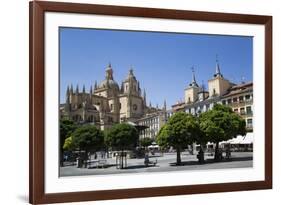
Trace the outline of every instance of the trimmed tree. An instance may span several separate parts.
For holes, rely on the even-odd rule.
[[[63,149],[67,151],[71,151],[75,149],[75,147],[73,143],[72,137],[71,136],[67,138],[66,137],[63,147]]]
[[[147,148],[147,147],[151,145],[153,141],[154,140],[148,137],[146,137],[139,140],[141,146],[145,148],[146,150]]]
[[[123,123],[119,124],[115,124],[112,128],[107,131],[105,138],[105,143],[110,147],[116,150],[121,151],[121,169],[125,168],[124,167],[123,158],[124,154],[124,150],[132,149],[136,144],[138,139],[138,133],[136,128],[131,125]]]
[[[85,125],[76,129],[71,136],[73,145],[75,148],[79,148],[80,151],[84,151],[84,156],[80,156],[85,165],[85,167],[87,167],[87,163],[84,162],[88,159],[88,156],[89,152],[94,151],[96,151],[104,146],[104,136],[102,131],[101,131],[93,125]]]
[[[200,128],[201,130],[210,142],[212,142],[216,144],[215,153],[215,160],[219,160],[219,142],[224,141],[226,141],[235,137],[238,135],[242,135],[242,136],[246,135],[246,123],[244,119],[234,112],[232,110],[230,107],[218,104],[216,105],[215,105],[213,109],[201,114],[200,119]]]
[[[200,125],[202,120],[201,115],[197,118],[197,122],[199,127],[198,131],[196,135],[195,142],[200,145],[200,149],[198,153],[198,159],[199,163],[204,163],[204,145],[205,147],[208,141],[208,138],[201,128]]]
[[[60,163],[62,167],[63,165],[63,157],[64,145],[65,141],[74,131],[77,127],[77,126],[73,121],[69,120],[60,120],[60,151]]]
[[[199,125],[196,119],[196,117],[186,113],[182,112],[178,112],[173,115],[168,121],[160,130],[157,136],[157,144],[162,147],[166,147],[171,146],[176,149],[177,155],[176,164],[179,165],[181,164],[181,153],[182,149],[186,148],[188,145],[195,141],[196,137],[196,135],[199,129]]]

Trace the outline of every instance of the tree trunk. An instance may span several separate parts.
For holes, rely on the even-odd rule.
[[[87,168],[88,152],[89,151],[85,150],[84,163],[84,167]]]
[[[123,169],[123,149],[121,152],[121,169]]]
[[[219,161],[219,142],[216,142],[215,153],[214,161],[215,159],[215,161]]]
[[[178,148],[176,149],[177,155],[177,160],[176,164],[179,165],[181,164],[181,152],[180,148]]]
[[[200,149],[198,155],[198,159],[200,164],[203,164],[204,162],[204,151],[202,145],[200,145]]]
[[[60,152],[60,166],[63,167],[64,166],[64,162],[63,149],[61,149]]]

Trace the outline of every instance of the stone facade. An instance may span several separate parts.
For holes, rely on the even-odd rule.
[[[94,88],[91,87],[89,92],[85,91],[84,85],[81,93],[78,86],[73,91],[73,86],[68,86],[66,94],[66,103],[60,105],[60,119],[70,119],[80,123],[89,123],[94,124],[102,130],[109,128],[115,123],[117,123],[129,121],[134,122],[152,111],[154,108],[146,106],[146,96],[145,89],[142,93],[139,82],[134,75],[132,69],[130,69],[128,75],[122,83],[120,87],[113,77],[113,70],[110,64],[109,64],[105,71],[105,79],[101,82],[99,84],[95,83]]]
[[[146,114],[145,116],[137,120],[136,123],[141,126],[146,127],[146,129],[142,130],[140,133],[140,138],[152,138],[155,142],[156,138],[156,137],[162,126],[166,124],[168,120],[172,115],[172,110],[167,110],[166,106],[166,102],[164,100],[164,104],[162,109],[155,108],[157,109],[151,110],[151,112]]]

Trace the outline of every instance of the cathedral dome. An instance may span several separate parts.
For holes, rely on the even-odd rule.
[[[106,79],[102,81],[98,86],[98,88],[115,88],[119,89],[119,86],[117,82],[113,80],[109,79]]]
[[[113,75],[113,70],[110,63],[109,64],[105,71],[106,71],[106,75],[105,80],[101,81],[101,82],[98,86],[98,88],[114,88],[119,89],[119,86],[117,82],[115,80],[114,82]]]
[[[130,81],[132,78],[135,82],[136,80],[136,78],[133,73],[133,69],[131,68],[129,71],[129,73],[125,80],[123,81],[125,82]]]

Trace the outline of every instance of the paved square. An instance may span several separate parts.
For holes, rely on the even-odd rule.
[[[97,167],[89,168],[78,168],[74,165],[67,165],[63,167],[60,167],[60,176],[69,176],[92,175],[122,174],[149,172],[161,172],[197,170],[219,169],[242,168],[247,168],[253,167],[253,152],[231,152],[231,160],[224,160],[220,162],[213,162],[213,156],[209,156],[205,153],[205,158],[206,162],[203,164],[199,164],[196,155],[191,155],[187,152],[183,152],[181,155],[182,165],[180,166],[175,166],[174,164],[176,161],[176,153],[164,153],[163,156],[157,155],[154,156],[150,155],[148,160],[153,161],[157,160],[157,164],[154,166],[152,165],[147,168],[144,164],[144,159],[127,159],[127,168],[123,169],[116,169],[115,158],[110,158],[106,159],[107,163],[107,166],[103,168],[95,168]]]

